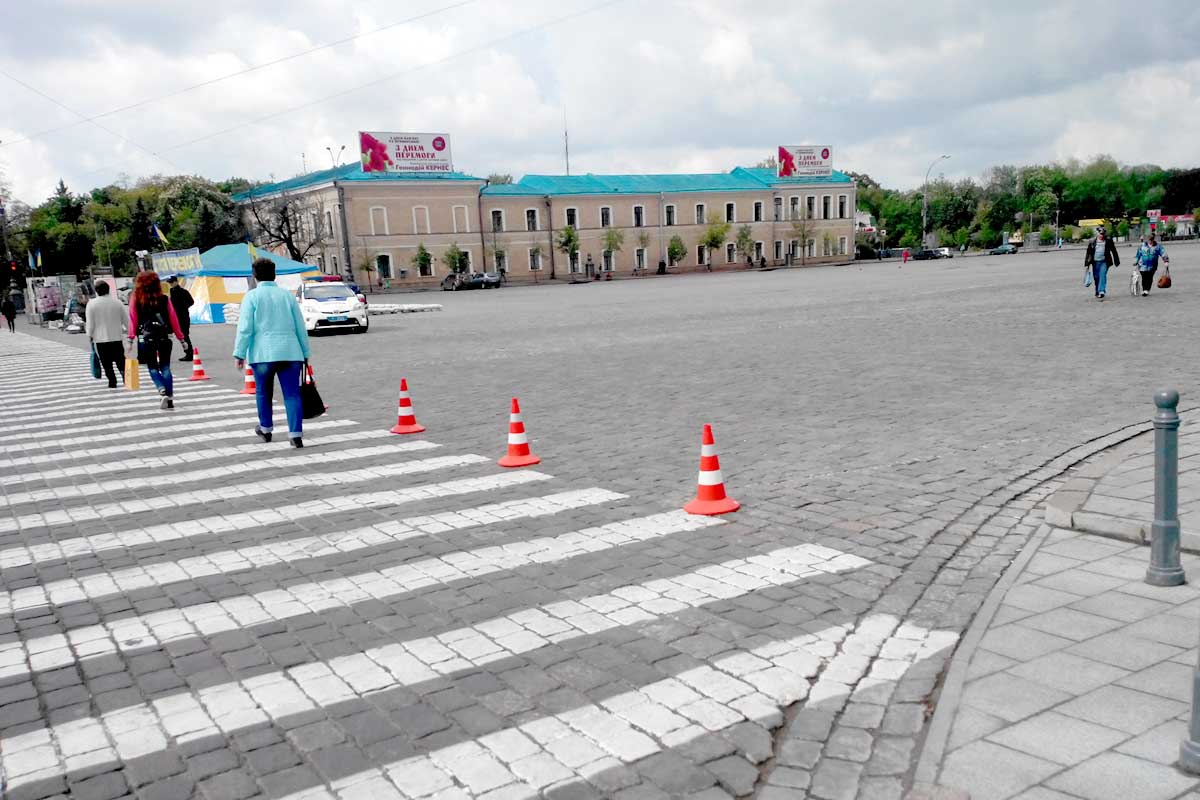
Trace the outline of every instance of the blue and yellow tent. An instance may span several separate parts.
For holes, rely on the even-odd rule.
[[[196,271],[177,274],[183,284],[196,300],[190,314],[193,324],[236,322],[238,309],[243,296],[252,284],[251,249],[245,242],[217,246],[200,254],[202,268]],[[317,267],[292,260],[263,249],[255,249],[255,256],[269,259],[276,263],[277,283],[288,288],[294,287],[307,275],[320,274]]]

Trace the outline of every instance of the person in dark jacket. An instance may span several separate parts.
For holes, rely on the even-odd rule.
[[[10,333],[15,333],[15,326],[16,308],[10,296],[5,296],[0,307],[0,311],[5,319]]]
[[[184,336],[182,344],[183,356],[178,360],[188,362],[193,360],[193,345],[190,339],[190,314],[189,309],[195,304],[192,295],[179,282],[177,276],[172,276],[167,280],[170,301],[173,307],[181,330]]]
[[[1085,254],[1085,267],[1091,267],[1093,278],[1093,286],[1096,298],[1100,300],[1104,300],[1106,293],[1106,276],[1109,269],[1120,265],[1120,259],[1114,242],[1106,236],[1105,228],[1101,226],[1096,229],[1096,237],[1088,244]]]

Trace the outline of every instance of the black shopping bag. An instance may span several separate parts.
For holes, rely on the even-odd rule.
[[[93,346],[90,352],[90,370],[93,378],[98,379],[102,377],[101,368],[101,362],[97,352]]]
[[[306,363],[302,373],[300,390],[302,403],[302,415],[304,419],[311,419],[321,416],[327,409],[317,389],[312,369]]]

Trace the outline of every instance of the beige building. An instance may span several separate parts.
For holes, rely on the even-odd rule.
[[[363,173],[357,163],[260,187],[234,198],[254,212],[288,216],[304,260],[330,273],[344,274],[349,263],[357,280],[416,287],[437,285],[449,271],[443,257],[454,245],[465,253],[472,271],[503,270],[511,281],[582,278],[599,271],[621,276],[656,271],[662,262],[672,271],[740,268],[749,261],[771,265],[836,263],[854,258],[855,183],[836,170],[830,177],[780,180],[767,168],[737,168],[726,174],[528,176],[513,184],[493,185],[465,174],[409,175]],[[727,226],[724,240],[710,253],[701,243],[710,229]],[[571,256],[561,246],[568,226],[578,233],[578,251]],[[416,258],[421,246],[433,256],[426,266]]]

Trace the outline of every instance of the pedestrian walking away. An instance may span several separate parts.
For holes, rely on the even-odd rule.
[[[1091,267],[1095,297],[1100,300],[1105,299],[1107,273],[1109,269],[1120,265],[1120,259],[1114,242],[1107,237],[1104,227],[1100,226],[1096,230],[1096,237],[1088,244],[1085,254],[1085,267]]]
[[[149,374],[161,397],[160,408],[173,409],[173,377],[171,371],[172,333],[182,343],[184,337],[173,306],[162,290],[161,282],[156,272],[148,271],[138,274],[129,304],[129,322],[127,335],[131,342],[136,340],[138,360],[146,365]]]
[[[259,257],[251,266],[257,286],[243,296],[233,354],[240,371],[248,363],[255,377],[258,423],[254,432],[265,442],[271,441],[273,432],[272,408],[274,380],[278,377],[283,396],[288,424],[288,436],[293,447],[302,447],[302,406],[300,384],[303,368],[311,353],[308,336],[299,304],[292,294],[275,283],[275,263],[268,259]]]
[[[0,302],[0,313],[2,313],[6,321],[10,333],[15,333],[15,324],[16,308],[11,296],[5,296],[2,302]]]
[[[1136,257],[1137,267],[1141,277],[1142,297],[1148,296],[1153,285],[1154,276],[1160,259],[1169,266],[1170,260],[1163,247],[1157,241],[1155,234],[1150,234],[1148,240],[1138,249]]]
[[[190,339],[190,308],[195,304],[191,293],[180,284],[177,276],[172,276],[166,281],[169,287],[169,297],[176,314],[183,336],[183,355],[179,360],[183,362],[189,362],[193,360],[193,345]]]
[[[117,297],[112,294],[110,284],[105,281],[97,281],[95,285],[96,298],[88,304],[88,312],[85,319],[85,331],[98,357],[108,381],[108,388],[113,389],[124,384],[125,370],[123,341],[127,330],[125,309]],[[119,371],[121,381],[116,380]]]

